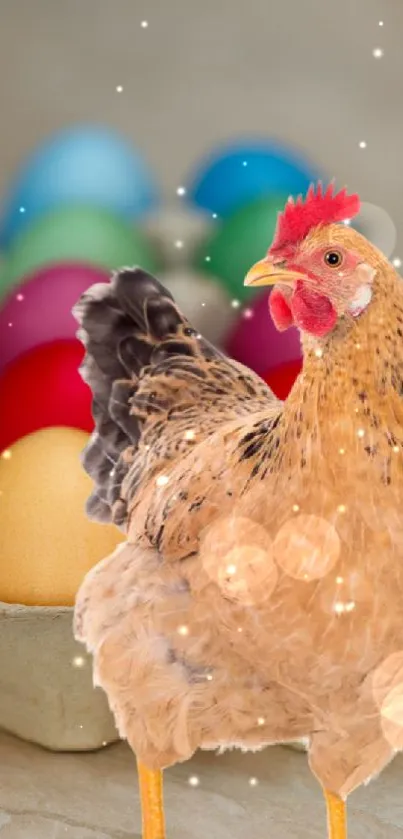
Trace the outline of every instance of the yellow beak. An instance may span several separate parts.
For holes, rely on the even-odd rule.
[[[303,277],[303,274],[285,268],[281,268],[279,264],[276,264],[266,259],[262,259],[251,267],[244,280],[244,286],[271,286],[280,283],[290,283]]]

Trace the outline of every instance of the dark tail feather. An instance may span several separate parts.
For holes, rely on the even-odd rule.
[[[113,519],[116,524],[123,524],[126,518],[126,505],[120,494],[122,481],[129,468],[141,434],[138,420],[130,412],[131,400],[135,392],[140,372],[150,364],[156,345],[177,333],[178,326],[187,322],[176,307],[171,294],[153,277],[139,268],[122,270],[113,276],[110,284],[97,284],[84,293],[74,308],[73,313],[80,326],[78,336],[85,346],[86,352],[80,372],[85,382],[90,386],[93,396],[93,411],[95,430],[83,456],[83,466],[95,482],[95,489],[87,503],[87,513],[93,519],[107,523]]]

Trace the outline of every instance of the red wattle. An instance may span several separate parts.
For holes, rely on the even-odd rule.
[[[337,318],[337,313],[329,299],[307,288],[302,281],[297,282],[295,290],[291,300],[291,308],[294,319],[295,325],[301,329],[317,337],[321,337],[327,334],[335,325]]]
[[[271,292],[269,299],[269,308],[272,319],[276,329],[280,332],[284,331],[294,325],[294,318],[290,307],[284,295],[278,289],[274,288]]]

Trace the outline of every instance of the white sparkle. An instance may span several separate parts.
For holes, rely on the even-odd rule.
[[[365,430],[361,428],[357,430],[357,435],[359,438],[363,438],[365,435]]]
[[[210,262],[211,260],[211,256],[207,255],[205,258],[206,263],[207,262]]]
[[[357,342],[355,345],[355,348],[359,350],[361,348],[361,344]]]
[[[246,308],[243,313],[243,317],[246,319],[251,319],[253,316],[253,310],[249,308]]]
[[[401,267],[402,263],[401,259],[397,257],[393,259],[393,263],[394,267],[399,268]]]
[[[373,50],[372,54],[374,58],[378,59],[383,57],[384,53],[383,49],[382,49],[378,47]]]
[[[83,729],[84,727],[81,723],[79,726],[80,729]]]
[[[345,453],[345,449],[344,448],[340,448],[339,450],[339,454],[342,455],[346,454]]]
[[[218,217],[217,213],[213,213],[212,216],[213,219],[217,219]]]
[[[226,573],[230,576],[232,576],[236,574],[237,569],[235,565],[231,564],[232,565],[228,565],[226,569]]]
[[[141,28],[146,29],[144,28],[148,28],[148,21],[144,20],[141,23]]]
[[[349,226],[350,226],[351,222],[351,219],[345,219],[343,222],[344,225]]]
[[[293,512],[297,512],[301,509],[300,508],[298,504],[294,504],[292,507]]]
[[[243,628],[242,627],[238,627],[237,630],[238,633],[242,633],[243,632]]]
[[[247,161],[243,161],[242,164],[243,167],[245,167],[249,164],[248,163]]]
[[[123,92],[123,86],[119,85],[117,86],[116,87],[116,91],[119,93]]]
[[[396,445],[394,445],[393,448],[393,452],[395,453],[399,453],[399,447]]]
[[[381,22],[380,20],[378,24],[381,28],[384,24],[384,23],[381,19]]]
[[[334,604],[334,610],[336,614],[342,614],[346,612],[351,612],[355,609],[355,605],[356,605],[354,601],[344,602],[339,601]]]
[[[346,506],[344,504],[340,504],[337,509],[339,513],[345,513],[346,511]]]
[[[77,668],[81,668],[85,666],[85,658],[82,656],[77,656],[73,658],[72,662],[73,666]]]
[[[24,206],[20,206],[19,208],[19,212],[22,214],[24,214],[26,212],[26,208]]]
[[[102,746],[105,747],[108,745],[107,741],[102,741]]]
[[[236,299],[233,299],[231,302],[232,309],[233,308],[238,309],[240,306],[240,301]]]
[[[189,630],[187,626],[186,625],[182,625],[178,627],[178,634],[180,634],[182,636],[186,636],[189,634]]]
[[[177,249],[182,249],[184,246],[184,242],[181,240],[176,240],[174,244]]]
[[[178,196],[182,196],[186,195],[186,188],[182,186],[179,186],[176,191],[176,192]]]
[[[207,674],[206,678],[208,681],[212,681],[213,679],[213,678],[212,674]]]
[[[340,585],[341,584],[344,582],[344,578],[342,576],[338,576],[337,578],[336,576],[336,583]]]
[[[166,486],[169,481],[169,477],[165,475],[161,475],[157,477],[156,481],[156,485],[160,487]]]
[[[20,293],[16,295],[16,298],[18,302],[22,302],[24,299],[24,295]]]
[[[258,784],[258,779],[255,777],[251,777],[249,780],[249,785],[253,787],[257,786]]]
[[[5,460],[7,460],[11,459],[12,455],[12,454],[11,450],[7,449],[2,452],[1,457]]]
[[[188,780],[189,785],[195,787],[199,785],[200,781],[200,779],[196,776],[190,776]]]
[[[315,348],[315,353],[314,353],[317,358],[322,358],[323,354],[323,350],[321,348],[317,348],[316,350]]]
[[[359,146],[361,149],[365,149],[367,146],[367,142],[365,141],[360,141],[359,144]]]
[[[258,717],[257,722],[259,726],[263,726],[265,723],[265,718],[263,717]]]
[[[184,439],[189,441],[194,440],[196,435],[194,430],[190,429],[189,429],[185,431],[184,435]]]

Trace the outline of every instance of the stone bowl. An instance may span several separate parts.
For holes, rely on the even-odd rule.
[[[0,728],[21,738],[54,751],[85,751],[96,750],[120,739],[104,692],[92,686],[92,661],[82,646],[75,641],[72,630],[73,607],[30,607],[0,602]]]

